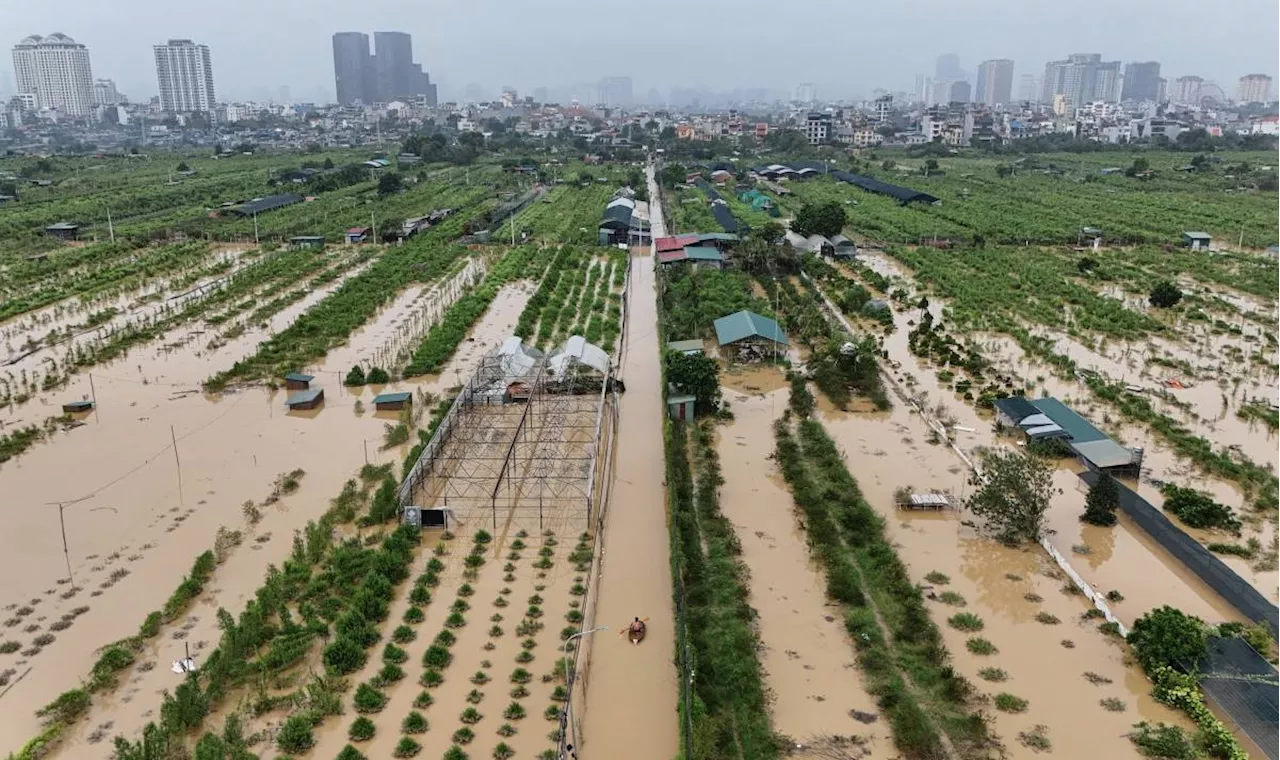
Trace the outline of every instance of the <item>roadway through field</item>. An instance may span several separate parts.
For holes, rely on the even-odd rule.
[[[654,259],[651,255],[631,257],[628,307],[630,314],[625,331],[626,348],[620,374],[628,386],[619,407],[620,430],[613,502],[609,508],[604,535],[602,573],[596,619],[611,630],[595,634],[587,684],[580,757],[597,757],[612,760],[666,758],[676,756],[678,741],[676,705],[678,689],[674,663],[674,618],[665,496],[662,420]],[[649,617],[648,632],[642,645],[634,647],[618,634],[634,617]],[[654,238],[665,234],[657,190],[650,168],[651,227]]]

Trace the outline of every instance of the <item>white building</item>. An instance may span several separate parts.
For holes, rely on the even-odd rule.
[[[12,52],[18,93],[32,95],[38,108],[55,109],[64,114],[75,117],[89,116],[93,108],[93,80],[87,48],[60,32],[44,37],[33,35],[25,38],[15,46]]]
[[[93,101],[95,106],[99,106],[114,105],[120,102],[120,97],[114,81],[110,79],[95,79],[93,87]]]
[[[1238,84],[1238,101],[1243,102],[1257,102],[1262,103],[1269,102],[1271,98],[1272,77],[1264,74],[1251,74],[1240,78]]]
[[[176,113],[204,112],[215,113],[216,101],[209,48],[186,39],[170,39],[167,44],[154,46],[156,70],[159,87],[161,107],[165,112]]]

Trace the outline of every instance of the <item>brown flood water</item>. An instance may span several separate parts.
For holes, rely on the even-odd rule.
[[[823,572],[811,559],[805,534],[796,519],[791,495],[772,460],[774,422],[787,407],[787,393],[781,371],[768,369],[753,372],[745,384],[753,385],[761,374],[775,375],[779,382],[759,384],[776,387],[766,392],[725,392],[731,402],[735,420],[719,429],[718,449],[725,480],[720,493],[721,510],[734,526],[742,547],[742,558],[749,570],[750,605],[756,610],[761,647],[759,654],[772,700],[770,708],[774,729],[802,746],[823,735],[858,736],[867,741],[871,757],[893,757],[892,736],[883,720],[866,726],[853,717],[854,712],[877,714],[876,701],[866,693],[855,660],[855,648],[843,625],[841,608],[826,598]],[[732,388],[740,378],[724,377],[724,386]]]
[[[678,743],[677,711],[678,681],[674,661],[674,617],[665,495],[662,420],[663,409],[658,360],[656,288],[653,257],[632,255],[631,262],[628,324],[624,327],[626,348],[620,374],[628,387],[620,402],[614,491],[604,531],[602,563],[596,619],[616,632],[634,617],[649,617],[648,632],[643,644],[635,648],[612,633],[596,634],[592,643],[590,668],[587,678],[585,711],[580,711],[583,728],[580,756],[604,758],[669,758],[676,755]],[[655,237],[662,234],[661,210],[655,203],[652,222]]]
[[[152,671],[134,670],[128,684],[104,699],[70,735],[69,748],[77,754],[87,750],[87,735],[106,719],[115,723],[109,734],[135,735],[156,712],[162,689],[175,686],[168,665],[189,641],[194,652],[217,643],[215,612],[219,606],[238,612],[260,584],[268,563],[278,563],[288,554],[291,532],[317,516],[365,460],[366,441],[369,461],[399,463],[406,447],[380,452],[384,419],[354,413],[355,396],[323,376],[315,382],[328,391],[323,407],[313,412],[285,413],[284,394],[254,387],[216,397],[194,393],[170,399],[171,388],[122,382],[98,387],[99,411],[89,415],[86,425],[0,468],[0,492],[16,495],[3,517],[0,571],[15,581],[5,588],[3,604],[17,604],[40,598],[35,615],[51,620],[81,604],[91,608],[37,656],[0,655],[0,669],[31,670],[4,695],[0,711],[0,751],[16,749],[39,730],[32,710],[3,708],[7,705],[42,705],[80,680],[89,670],[98,647],[134,633],[147,613],[161,606],[198,554],[211,546],[218,525],[245,530],[240,504],[265,499],[277,474],[300,468],[307,471],[298,493],[262,510],[264,517],[218,570],[186,618],[166,627],[141,661],[157,665]],[[422,378],[415,384],[428,392],[442,392],[457,375],[469,374],[482,352],[506,336],[528,297],[516,286],[502,289],[491,307],[440,377]],[[90,496],[65,510],[73,573],[81,592],[62,601],[66,571],[54,502]],[[170,439],[170,424],[177,435],[182,477],[181,494]],[[62,476],[72,461],[76,478]],[[16,637],[24,642],[44,630]],[[110,573],[129,572],[112,583]]]
[[[1124,735],[1138,720],[1160,720],[1186,726],[1187,720],[1148,697],[1149,683],[1135,667],[1125,665],[1123,646],[1097,631],[1095,622],[1080,619],[1089,606],[1081,596],[1064,594],[1057,567],[1039,548],[1009,549],[961,524],[962,513],[908,513],[893,507],[893,491],[907,485],[915,491],[950,491],[958,497],[964,495],[964,472],[958,460],[943,446],[926,444],[927,429],[919,417],[900,404],[887,414],[821,414],[828,431],[844,450],[851,470],[869,503],[886,518],[888,534],[917,583],[933,570],[950,577],[946,585],[927,588],[927,592],[953,591],[965,599],[963,608],[934,601],[929,603],[957,668],[983,693],[1009,692],[1030,702],[1028,711],[1012,715],[991,709],[997,731],[1012,758],[1034,757],[1037,753],[1019,743],[1017,734],[1039,724],[1047,726],[1054,753],[1064,757],[1140,757]],[[962,610],[977,614],[985,624],[981,634],[999,650],[988,657],[967,650],[968,635],[947,625],[946,618]],[[977,671],[991,667],[1005,670],[1008,681],[996,683],[983,680]],[[1124,712],[1108,712],[1098,701],[1114,697],[1126,703]],[[1041,611],[1058,619],[1057,624],[1036,621]],[[1093,673],[1108,681],[1093,685],[1084,674]]]

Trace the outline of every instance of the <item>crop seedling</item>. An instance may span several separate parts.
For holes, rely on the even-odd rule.
[[[966,648],[971,652],[978,655],[993,655],[998,651],[994,644],[985,638],[979,637],[972,637],[966,641]]]
[[[983,621],[977,616],[971,613],[959,613],[948,619],[948,624],[958,630],[970,632],[981,631],[984,627]]]
[[[511,702],[503,713],[504,718],[508,720],[522,720],[526,715],[526,710],[517,702]]]
[[[465,725],[473,725],[479,722],[484,717],[473,707],[468,707],[462,711],[459,718]]]
[[[995,696],[994,703],[997,709],[1009,713],[1018,713],[1025,712],[1029,704],[1026,700],[1011,694],[1003,692]]]

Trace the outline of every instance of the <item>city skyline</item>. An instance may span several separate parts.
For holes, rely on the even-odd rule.
[[[15,37],[58,29],[90,47],[97,75],[114,79],[120,91],[140,101],[157,92],[149,47],[156,40],[191,36],[209,45],[219,59],[219,90],[225,100],[272,97],[285,85],[300,100],[334,101],[331,34],[344,29],[396,29],[414,36],[420,64],[441,84],[441,100],[459,97],[473,84],[495,99],[504,84],[525,92],[630,73],[637,93],[683,87],[722,90],[757,88],[792,92],[798,82],[811,82],[823,98],[869,97],[875,89],[910,91],[914,75],[929,72],[936,54],[955,51],[971,72],[979,61],[1004,58],[1016,61],[1015,74],[1041,70],[1045,62],[1078,51],[1101,52],[1105,61],[1161,61],[1166,79],[1193,73],[1215,82],[1233,95],[1239,78],[1251,73],[1276,74],[1274,28],[1280,24],[1280,8],[1253,0],[1235,14],[1208,19],[1189,3],[1168,6],[1159,16],[1089,0],[1077,10],[1109,21],[1062,35],[1044,9],[1028,8],[1008,0],[988,0],[978,9],[940,6],[926,14],[907,8],[858,9],[802,2],[794,13],[824,13],[823,23],[910,29],[913,45],[864,45],[853,51],[808,51],[747,74],[733,67],[708,68],[700,64],[703,54],[684,43],[689,28],[714,28],[746,45],[776,43],[776,23],[744,13],[731,18],[663,0],[652,10],[648,36],[642,43],[649,54],[630,72],[618,70],[615,45],[594,30],[600,7],[563,2],[549,8],[499,5],[495,0],[482,0],[466,5],[447,4],[420,15],[400,1],[370,0],[355,6],[335,0],[249,4],[246,0],[227,0],[221,13],[203,17],[194,29],[176,23],[158,0],[134,0],[127,21],[110,8],[88,0],[66,0],[56,13],[41,4],[18,5],[5,13]],[[1217,38],[1233,40],[1224,50],[1185,44],[1185,28],[1202,28],[1207,23]],[[504,23],[487,33],[482,46],[460,33],[480,17],[502,18]],[[971,23],[979,9],[985,23],[962,36],[958,31]],[[584,70],[582,60],[599,60],[599,70]],[[250,26],[242,22],[249,12],[257,20]],[[1142,28],[1141,43],[1131,32]]]

